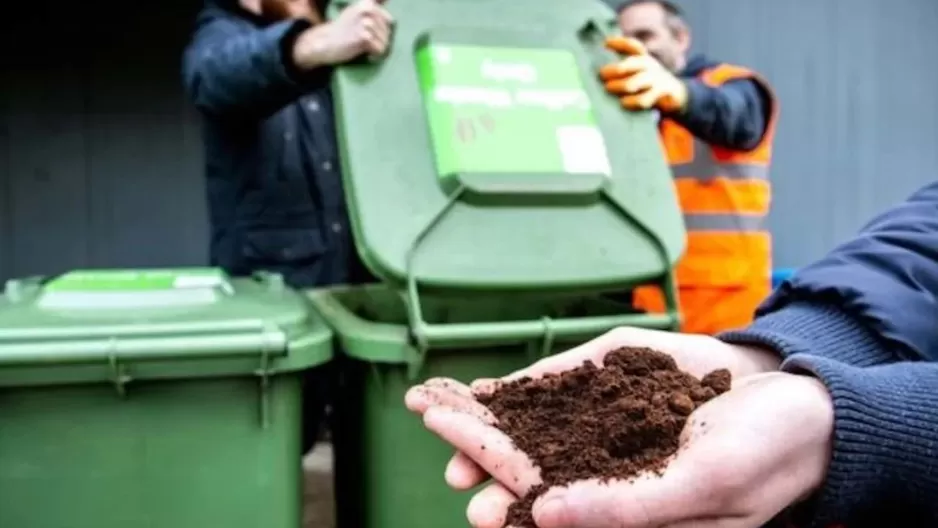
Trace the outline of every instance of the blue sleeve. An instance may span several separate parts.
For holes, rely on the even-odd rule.
[[[781,367],[788,372],[813,374],[825,384],[832,397],[834,409],[834,427],[832,456],[825,481],[818,493],[808,501],[798,505],[790,512],[793,524],[802,528],[828,528],[832,526],[868,526],[871,519],[896,520],[907,526],[938,526],[938,389],[938,364],[929,362],[902,362],[872,367],[854,367],[817,355],[800,354],[789,357]]]
[[[268,116],[301,95],[305,89],[329,81],[324,68],[301,76],[292,61],[292,47],[298,35],[310,26],[309,22],[297,20],[286,21],[263,28],[256,28],[245,24],[220,10],[209,8],[200,15],[194,36],[183,55],[183,76],[186,92],[197,108],[206,114],[221,117],[241,117],[260,118]]]
[[[773,103],[771,96],[757,81],[747,79],[731,81],[718,87],[711,87],[696,79],[685,79],[688,90],[688,100],[686,109],[680,114],[669,116],[706,143],[735,150],[748,151],[758,146],[766,132]]]
[[[809,350],[822,350],[823,355],[856,365],[901,360],[919,360],[938,361],[938,340],[935,335],[938,322],[938,183],[934,183],[915,193],[905,202],[874,219],[854,238],[838,247],[822,259],[804,268],[778,288],[758,309],[756,321],[743,332],[733,332],[720,336],[726,340],[771,346],[786,355]]]
[[[913,516],[913,525],[934,525],[938,518],[938,391],[938,296],[938,182],[919,190],[909,200],[874,219],[855,237],[785,282],[758,308],[756,320],[747,328],[718,336],[726,342],[770,347],[784,357],[783,370],[811,372],[825,383],[833,397],[835,414],[833,456],[824,488],[808,505],[798,509],[821,528],[827,523],[849,521],[874,512],[891,511]]]

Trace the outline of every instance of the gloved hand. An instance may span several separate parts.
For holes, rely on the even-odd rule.
[[[670,72],[657,60],[649,54],[642,43],[635,39],[624,37],[613,37],[606,40],[607,48],[627,56],[622,61],[601,67],[599,74],[605,84],[605,88],[610,94],[619,96],[624,107],[631,110],[649,110],[654,108],[667,113],[681,112],[687,103],[688,93],[686,84]]]

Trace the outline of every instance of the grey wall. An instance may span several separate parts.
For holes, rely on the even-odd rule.
[[[878,212],[905,198],[914,189],[938,177],[938,69],[935,65],[938,52],[938,3],[934,0],[706,0],[679,0],[693,25],[696,47],[718,60],[733,61],[757,69],[772,82],[782,106],[773,176],[775,194],[770,222],[775,236],[777,266],[795,266],[810,262],[847,237]]]
[[[0,26],[0,278],[36,273],[53,273],[80,266],[160,266],[204,263],[206,235],[197,119],[183,100],[178,81],[179,55],[200,1],[130,2],[95,0],[48,4],[56,16],[4,16]],[[933,0],[706,0],[684,0],[695,29],[697,47],[720,59],[739,62],[757,69],[772,81],[784,105],[774,173],[776,196],[771,222],[776,235],[778,265],[803,265],[852,233],[864,221],[938,174],[938,73],[933,55],[938,49],[938,3]]]
[[[181,96],[178,60],[199,1],[155,2],[120,2],[116,0],[98,0],[82,2],[55,2],[46,8],[55,13],[5,17],[0,20],[0,60],[3,68],[0,89],[0,279],[34,273],[54,273],[81,266],[156,266],[204,263],[205,226],[198,122]]]

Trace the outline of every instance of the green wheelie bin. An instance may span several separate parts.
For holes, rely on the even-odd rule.
[[[604,39],[615,31],[615,15],[598,0],[395,0],[386,4],[396,22],[388,55],[338,68],[333,81],[345,190],[358,252],[382,284],[311,291],[308,297],[336,334],[342,378],[336,401],[335,445],[339,528],[432,528],[464,526],[468,495],[448,490],[441,475],[451,451],[403,407],[406,388],[435,375],[465,380],[499,376],[620,325],[673,329],[678,320],[671,270],[684,248],[684,226],[652,112],[625,114],[616,98],[605,94],[596,70],[616,57],[604,49]],[[666,314],[637,314],[599,293],[625,291],[644,282],[660,285],[669,304]],[[332,16],[349,2],[333,1]]]
[[[285,287],[275,274],[234,280],[213,269],[75,271],[54,277],[10,281],[0,302],[0,526],[14,528],[203,528],[299,528],[301,521],[301,371],[332,359],[332,334],[301,295]]]
[[[627,308],[618,303],[593,296],[510,297],[421,298],[424,324],[414,326],[407,321],[413,316],[403,295],[386,285],[312,291],[309,295],[314,305],[334,331],[342,353],[335,358],[343,379],[332,410],[338,528],[433,528],[441,526],[465,526],[465,511],[470,495],[453,492],[443,483],[443,470],[452,450],[424,429],[421,420],[409,413],[402,402],[410,385],[439,375],[468,382],[476,378],[501,376],[622,324],[666,328],[672,325],[668,316],[622,315]],[[419,345],[417,337],[428,340]]]

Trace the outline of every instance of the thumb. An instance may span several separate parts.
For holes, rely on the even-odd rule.
[[[564,488],[553,488],[535,503],[532,514],[539,528],[655,528],[684,520],[698,518],[706,513],[698,489],[679,474],[670,471],[661,476],[646,476],[629,482],[621,481],[600,482],[596,480],[576,482]]]
[[[605,43],[607,48],[618,53],[625,55],[644,55],[648,53],[645,47],[639,40],[633,38],[617,36],[619,37],[611,37],[607,38]]]

